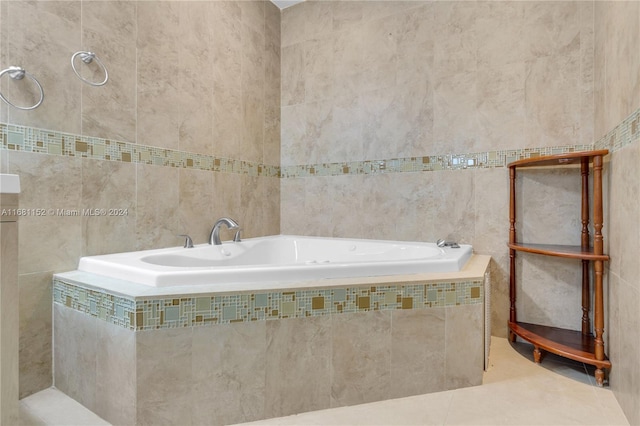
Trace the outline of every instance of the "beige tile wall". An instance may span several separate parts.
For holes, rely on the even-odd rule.
[[[45,102],[36,111],[24,112],[0,104],[0,120],[6,123],[225,158],[278,166],[280,153],[280,11],[268,1],[193,2],[93,1],[63,1],[5,2],[0,3],[0,64],[21,66],[36,76],[45,89]],[[182,245],[176,234],[189,233],[196,244],[205,242],[215,219],[227,215],[239,220],[247,237],[279,233],[279,178],[156,166],[125,161],[119,162],[1,150],[1,171],[20,174],[23,190],[20,207],[53,209],[118,208],[127,209],[128,215],[115,217],[26,217],[20,222],[21,344],[21,397],[51,385],[51,351],[50,308],[43,308],[43,302],[51,293],[50,274],[75,269],[80,256]],[[79,50],[93,50],[109,69],[109,82],[100,88],[81,83],[70,68],[70,55]],[[19,83],[2,78],[0,89],[12,101],[25,105],[36,96],[26,80]],[[77,59],[76,64],[86,78],[96,80],[103,78],[95,63],[87,66]]]
[[[571,144],[592,143],[592,77],[589,72],[581,73],[593,58],[592,4],[576,2],[392,2],[385,7],[365,2],[328,2],[324,4],[306,3],[284,10],[282,18],[283,37],[282,48],[283,165],[435,154]],[[349,26],[343,27],[344,8],[350,10]],[[321,25],[322,32],[309,29]],[[316,16],[319,7],[324,13]]]
[[[611,387],[630,424],[640,424],[640,288],[638,277],[640,270],[638,261],[640,242],[640,194],[639,181],[640,147],[637,141],[611,154],[609,165],[609,206],[609,244],[611,260],[608,265],[608,308],[609,312],[608,333],[609,356],[613,365],[610,377]],[[595,117],[595,136],[599,138],[611,131],[624,119],[640,107],[640,2],[595,2]]]
[[[568,1],[564,2],[406,2],[402,3],[334,2],[306,2],[282,11],[282,166],[381,159],[593,143],[593,3]],[[477,252],[492,255],[493,334],[506,335],[508,295],[507,229],[508,175],[505,169],[495,169],[292,178],[283,178],[281,214],[282,232],[352,237],[433,241],[446,237],[473,244]],[[566,224],[567,217],[574,226],[580,215],[567,196],[581,181],[553,174],[547,181],[554,183],[544,197],[559,219],[537,233],[536,240],[580,235]],[[547,321],[580,327],[580,296],[571,288],[566,296],[571,305],[557,313],[549,310]],[[538,217],[542,209],[533,197],[521,201],[525,213],[535,207],[535,214],[523,215],[525,225],[530,217]],[[566,268],[552,271],[570,287],[574,281]],[[536,304],[543,306],[559,295],[535,294]],[[520,183],[526,188],[537,185],[535,176]],[[538,318],[522,310],[521,320]],[[520,232],[532,234],[528,224]]]
[[[280,12],[268,3],[230,2],[209,5],[189,3],[127,2],[45,1],[0,3],[0,57],[2,64],[21,65],[36,74],[45,87],[47,103],[33,113],[19,112],[0,104],[0,119],[5,122],[276,164],[287,165],[588,143],[606,133],[640,105],[638,38],[640,13],[635,2],[537,2],[417,3],[311,2],[284,10],[279,26]],[[344,236],[431,240],[447,235],[473,244],[477,251],[492,255],[494,333],[504,335],[507,313],[506,200],[507,176],[502,169],[370,176],[342,176],[283,180],[281,209],[278,180],[215,172],[210,186],[198,192],[192,185],[204,185],[211,179],[190,170],[167,171],[156,184],[146,166],[0,151],[0,169],[23,175],[30,207],[77,208],[92,203],[131,205],[134,216],[97,222],[92,219],[30,218],[21,233],[21,283],[31,282],[31,275],[73,269],[79,255],[144,248],[165,241],[191,223],[196,241],[203,242],[211,220],[226,213],[242,219],[247,235],[258,235],[281,232]],[[638,250],[626,229],[638,221],[638,206],[624,203],[638,198],[631,187],[631,196],[613,191],[605,232],[611,232],[610,301],[611,319],[623,326],[636,320],[638,290],[631,279],[633,266],[622,262]],[[100,90],[84,85],[69,72],[69,54],[83,48],[96,50],[109,67],[111,81]],[[640,419],[638,374],[619,374],[618,396],[631,419]],[[611,156],[611,188],[626,188],[637,149]],[[24,381],[23,396],[45,386],[48,366],[41,356],[22,355],[22,371],[43,370]],[[637,367],[639,362],[623,355],[640,351],[628,347],[635,339],[611,329],[610,346],[613,362]],[[51,285],[43,278],[34,293],[22,287],[21,310],[26,311]],[[45,348],[50,337],[23,320],[21,326],[28,341]],[[3,79],[0,89],[12,99],[28,103],[33,97]],[[167,214],[179,210],[179,218],[154,224],[147,220],[159,203]],[[177,205],[168,206],[145,195],[164,186]],[[255,60],[265,69],[262,80],[244,66]],[[262,103],[255,101],[253,81],[263,81]],[[196,32],[211,42],[206,46],[193,40]],[[250,41],[266,43],[264,52],[254,49]],[[280,87],[279,54],[282,58],[282,91]],[[138,196],[146,210],[138,215]],[[44,316],[30,319],[32,324],[46,321]],[[165,23],[151,28],[149,19]],[[282,144],[279,118],[282,99]],[[139,185],[137,178],[150,182],[148,187]],[[199,214],[210,205],[214,212]],[[258,24],[261,10],[266,24]],[[256,144],[262,131],[262,149]]]

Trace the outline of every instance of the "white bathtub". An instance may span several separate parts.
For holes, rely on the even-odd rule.
[[[272,281],[289,282],[336,278],[364,277],[460,271],[472,254],[472,246],[463,244],[458,248],[440,248],[432,243],[305,237],[282,235],[248,239],[238,243],[226,242],[219,246],[204,244],[189,249],[181,247],[86,257],[80,259],[78,270],[155,287]]]

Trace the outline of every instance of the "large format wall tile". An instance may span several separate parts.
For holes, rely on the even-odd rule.
[[[282,80],[282,95],[281,95],[283,106],[294,105],[304,102],[305,98],[305,82],[304,80],[305,68],[304,48],[302,42],[294,45],[282,48],[282,60],[281,64]]]
[[[266,360],[265,399],[265,417],[276,417],[330,407],[330,398],[331,380],[336,376],[331,374],[331,353],[336,349],[332,342],[332,334],[335,336],[331,316],[288,319],[276,321],[268,321],[266,325],[266,346],[267,356]]]
[[[198,170],[183,169],[179,171],[179,215],[178,226],[180,233],[189,235],[193,240],[194,244],[198,244],[208,242],[208,238],[215,219],[211,214],[214,210],[217,200],[214,196],[214,176],[210,172]],[[176,240],[176,245],[179,245],[180,241]]]
[[[640,65],[640,57],[637,46],[640,38],[640,30],[638,24],[640,13],[640,4],[636,2],[595,2],[595,14],[597,18],[596,35],[597,48],[595,52],[596,68],[599,73],[600,78],[596,85],[599,89],[599,102],[595,105],[596,138],[601,137],[613,128],[640,105],[640,77],[637,72]]]
[[[82,240],[81,236],[82,218],[77,212],[80,208],[82,186],[81,173],[82,167],[79,159],[17,152],[12,152],[9,161],[9,171],[20,176],[21,182],[20,207],[26,209],[39,209],[43,214],[23,217],[19,222],[19,248],[20,252],[19,263],[20,274],[47,271],[63,271],[75,268],[82,249]]]
[[[516,304],[518,316],[518,321],[533,323],[576,330],[580,330],[582,313],[581,306],[581,277],[579,273],[581,269],[581,264],[580,260],[551,257],[517,255],[516,266],[517,294]]]
[[[212,150],[213,141],[211,137],[213,130],[213,99],[215,95],[213,84],[213,69],[214,65],[213,46],[213,30],[211,24],[214,13],[214,3],[208,2],[193,2],[187,7],[179,6],[178,17],[179,21],[177,31],[179,35],[178,54],[179,68],[177,89],[178,88],[177,100],[165,100],[175,103],[179,110],[177,117],[179,146],[182,151],[210,154]]]
[[[516,231],[518,240],[533,243],[580,245],[580,238],[582,227],[580,211],[581,199],[581,177],[579,168],[565,168],[552,170],[519,170],[517,174],[516,191],[517,206],[516,215]],[[505,189],[509,185],[505,181]]]
[[[271,7],[267,4],[265,8],[265,82],[264,86],[265,118],[263,160],[264,164],[275,165],[280,165],[281,148],[280,139],[281,130],[280,125],[281,121],[280,117],[281,105],[281,51],[280,47],[281,39],[280,10],[275,7]]]
[[[40,272],[42,273],[24,274],[19,277],[20,297],[19,303],[20,321],[20,347],[19,351],[20,369],[20,398],[24,397],[52,385],[52,343],[51,339],[52,321],[52,272]]]
[[[177,2],[140,2],[137,7],[137,72],[138,76],[137,85],[137,142],[141,144],[174,149],[179,149],[179,125],[181,101],[183,95],[180,90],[180,57],[179,34],[180,10]]]
[[[637,143],[612,153],[610,167],[610,208],[609,251],[611,258],[607,270],[608,284],[605,288],[608,292],[608,320],[605,324],[605,343],[609,344],[607,353],[613,365],[609,379],[610,386],[631,425],[640,422],[640,407],[638,393],[640,386],[640,362],[638,358],[640,337],[638,331],[640,299],[637,275],[639,271],[637,259],[640,239],[640,206],[638,202],[638,159],[639,147]]]
[[[135,233],[136,221],[136,167],[133,163],[109,162],[94,160],[82,160],[82,196],[80,208],[94,212],[103,209],[107,214],[98,213],[94,215],[87,214],[82,216],[82,239],[83,243],[82,254],[86,256],[131,251],[135,250],[135,242],[129,237]]]
[[[239,217],[240,223],[245,237],[252,237],[270,234],[265,222],[272,213],[279,210],[273,200],[269,200],[268,191],[269,193],[267,178],[259,177],[242,176],[241,198],[241,202],[240,206],[242,213]]]
[[[229,2],[215,8],[213,19],[212,51],[213,57],[213,131],[212,135],[214,152],[222,156],[231,158],[242,146],[243,132],[238,130],[242,127],[242,76],[241,72],[242,62],[242,26],[240,5],[234,2]]]
[[[638,308],[640,304],[640,293],[634,285],[620,279],[615,279],[610,282],[619,287],[616,291],[618,298],[612,303],[617,303],[619,311],[619,321],[616,325],[621,328],[618,331],[619,341],[618,352],[613,354],[612,362],[614,362],[612,369],[616,368],[620,371],[612,374],[612,380],[617,379],[612,384],[612,389],[631,425],[635,424],[640,418],[640,404],[638,398],[638,390],[640,386],[640,320],[638,314]]]
[[[92,411],[96,410],[96,404],[101,395],[96,395],[98,335],[97,329],[99,320],[69,308],[55,304],[53,308],[54,320],[53,336],[55,344],[54,351],[54,386]]]
[[[402,397],[439,391],[445,388],[445,367],[446,361],[445,354],[446,348],[444,344],[446,327],[445,308],[434,308],[425,310],[393,311],[392,316],[391,339],[391,367],[390,371],[391,379],[388,398]],[[407,366],[418,364],[412,368]]]
[[[640,162],[640,146],[636,143],[612,154],[611,168],[610,211],[610,251],[611,259],[609,268],[628,283],[636,283],[640,269],[640,265],[638,261],[637,250],[640,245],[640,199],[638,198],[640,177],[638,166]],[[640,290],[640,285],[635,288]]]
[[[265,387],[267,358],[266,353],[266,321],[224,325],[212,327],[201,327],[193,329],[193,399],[192,404],[200,409],[194,411],[193,424],[216,424],[245,422],[264,418],[265,399],[269,393]],[[280,370],[273,372],[279,374]]]
[[[137,200],[136,215],[136,231],[138,244],[137,250],[176,246],[179,241],[177,235],[183,233],[179,226],[179,169],[167,169],[155,166],[137,165],[137,187],[136,196]]]
[[[492,259],[490,266],[491,280],[491,311],[492,335],[506,338],[507,322],[509,315],[509,251],[504,247],[509,237],[509,223],[508,176],[503,169],[485,169],[474,171],[475,197],[474,237],[473,244],[475,252],[489,254]]]
[[[134,332],[103,321],[97,321],[96,379],[96,394],[95,413],[101,417],[109,420],[112,424],[125,425],[134,425],[136,417],[136,337]]]
[[[192,424],[192,372],[193,328],[178,328],[136,333],[136,348],[137,424],[143,425],[166,424]]]
[[[484,359],[483,314],[483,305],[454,306],[445,307],[446,313],[446,329],[444,342],[445,348],[445,387],[450,390],[468,386],[474,386],[482,384],[482,374]]]
[[[134,2],[118,1],[97,1],[82,3],[82,45],[78,44],[76,51],[80,50],[94,52],[107,69],[110,78],[105,85],[100,87],[93,87],[85,83],[81,84],[82,102],[82,134],[98,137],[133,141],[136,137],[136,85],[137,81],[136,68],[136,6]],[[105,75],[96,60],[88,66],[77,57],[74,63],[83,76],[90,81],[98,83],[104,81]]]
[[[242,116],[243,122],[242,131],[242,149],[235,153],[234,158],[257,162],[262,161],[263,157],[264,126],[265,116],[264,84],[265,78],[265,43],[263,34],[246,25],[242,25],[242,66],[241,71],[242,93]]]
[[[331,388],[331,407],[359,404],[381,400],[387,397],[392,379],[389,368],[391,361],[391,311],[379,311],[336,316],[332,320],[332,348],[331,377],[333,377]]]

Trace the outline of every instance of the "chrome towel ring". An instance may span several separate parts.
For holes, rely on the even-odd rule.
[[[105,66],[99,58],[93,52],[85,51],[78,51],[72,55],[71,60],[71,65],[73,70],[78,77],[84,82],[92,86],[101,86],[107,83],[109,77],[108,72]],[[90,64],[94,59],[104,71],[105,76],[103,81],[98,83],[90,81],[81,76],[76,67],[74,61],[77,56],[80,56],[80,59],[86,64]]]
[[[8,74],[12,79],[17,80],[22,80],[25,75],[34,81],[39,89],[40,93],[40,98],[38,102],[34,105],[29,107],[25,107],[16,105],[11,102],[0,92],[0,97],[4,102],[13,107],[18,109],[25,110],[32,110],[36,108],[41,105],[44,99],[44,92],[42,86],[34,76],[23,69],[23,68],[15,66],[10,66],[10,67],[0,72],[0,79],[4,74]]]

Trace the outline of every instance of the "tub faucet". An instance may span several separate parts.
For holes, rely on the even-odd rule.
[[[438,239],[436,245],[441,248],[444,247],[460,248],[460,247],[457,242],[451,241],[447,241],[443,239]]]
[[[226,217],[217,220],[214,225],[211,231],[209,238],[209,244],[214,245],[221,245],[220,235],[219,234],[221,225],[225,225],[228,229],[236,231],[233,241],[236,242],[241,242],[241,229],[237,222],[232,219]]]

